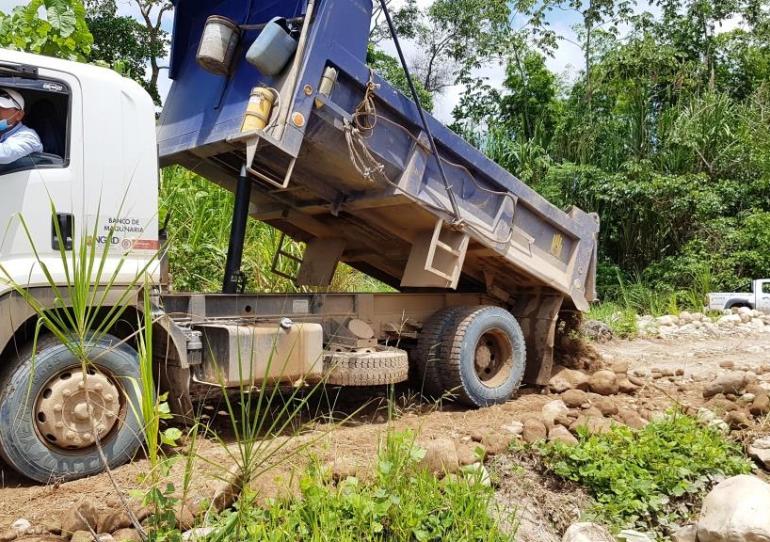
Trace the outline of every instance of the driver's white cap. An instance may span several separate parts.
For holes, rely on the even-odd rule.
[[[25,102],[23,97],[20,93],[13,89],[0,87],[0,108],[13,109],[19,109],[23,111],[25,106]]]

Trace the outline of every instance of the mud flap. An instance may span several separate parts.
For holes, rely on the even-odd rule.
[[[512,312],[520,325],[525,338],[527,350],[527,366],[524,378],[524,383],[532,385],[547,385],[552,373],[554,362],[554,349],[557,323],[564,296],[551,294],[538,294],[529,296],[522,296],[519,302],[513,307]]]

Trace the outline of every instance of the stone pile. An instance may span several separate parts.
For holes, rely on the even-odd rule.
[[[628,363],[620,361],[613,364],[611,368],[601,369],[590,374],[583,371],[557,366],[549,383],[549,390],[559,397],[544,405],[540,413],[527,415],[519,422],[522,427],[521,437],[527,444],[544,440],[569,444],[577,444],[576,435],[578,428],[584,427],[589,433],[600,433],[608,431],[614,424],[624,424],[636,429],[644,427],[649,421],[638,410],[622,406],[613,398],[619,394],[635,394],[645,382],[628,374]],[[650,416],[651,412],[642,412]]]
[[[701,313],[692,313],[684,311],[677,315],[666,315],[658,317],[648,316],[637,317],[637,324],[638,332],[641,337],[656,338],[669,338],[682,336],[699,337],[715,337],[739,334],[770,333],[770,315],[745,307],[724,310],[721,316],[711,317]]]

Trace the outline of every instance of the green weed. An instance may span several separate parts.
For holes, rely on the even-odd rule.
[[[369,483],[355,478],[348,478],[335,485],[327,471],[314,464],[300,481],[301,497],[272,500],[265,506],[256,505],[256,494],[242,499],[236,510],[222,515],[215,523],[217,530],[210,538],[210,542],[222,542],[244,539],[276,542],[313,541],[357,542],[372,541],[469,541],[500,542],[513,540],[513,535],[504,533],[490,512],[495,492],[476,475],[450,476],[441,480],[418,466],[426,451],[415,445],[413,434],[407,433],[389,433],[378,455],[375,478]],[[235,526],[240,517],[244,531],[237,538]]]
[[[674,411],[662,420],[652,422],[640,431],[634,431],[624,426],[616,426],[606,434],[589,435],[585,432],[580,433],[579,444],[571,447],[560,444],[545,444],[541,449],[546,466],[557,475],[585,486],[596,501],[590,513],[601,521],[618,529],[632,527],[653,530],[663,536],[677,523],[689,518],[698,505],[700,498],[718,478],[751,472],[751,465],[742,455],[738,446],[713,429],[703,427],[694,419]]]

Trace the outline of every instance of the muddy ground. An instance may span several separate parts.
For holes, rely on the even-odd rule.
[[[480,440],[495,455],[488,464],[496,484],[498,504],[503,515],[518,510],[519,540],[526,542],[559,540],[559,533],[578,516],[587,500],[578,488],[565,486],[544,478],[524,461],[505,453],[507,442],[513,437],[506,428],[513,420],[521,420],[528,414],[539,414],[543,405],[556,396],[527,388],[514,400],[506,404],[482,410],[469,410],[450,405],[421,404],[407,389],[397,390],[396,410],[389,416],[386,396],[345,391],[333,396],[328,394],[313,403],[306,416],[317,420],[303,424],[299,437],[290,440],[278,438],[270,442],[269,446],[287,446],[280,451],[285,457],[291,449],[298,453],[255,481],[254,485],[267,497],[293,490],[296,473],[305,468],[310,456],[329,465],[341,476],[348,474],[366,475],[386,429],[413,429],[421,442],[447,437],[455,442],[461,462],[473,462],[473,449]],[[615,341],[595,346],[606,363],[628,360],[630,374],[662,373],[683,375],[645,379],[645,385],[634,395],[616,395],[616,404],[640,411],[659,412],[675,404],[691,407],[703,406],[702,389],[710,379],[731,364],[746,370],[759,371],[770,364],[770,337],[766,333],[746,336],[694,339]],[[106,475],[62,484],[39,485],[25,480],[0,463],[0,532],[20,517],[36,525],[55,525],[84,499],[91,499],[105,510],[119,508],[114,485],[126,492],[142,488],[149,462],[141,458]],[[203,502],[218,490],[237,449],[232,445],[233,435],[224,421],[222,404],[208,403],[204,411],[225,442],[209,438],[198,438],[193,480],[186,493]],[[761,420],[745,432],[733,434],[739,439],[770,433],[770,423]],[[181,488],[186,456],[181,454],[168,477]],[[330,423],[330,419],[346,421],[342,424]]]

